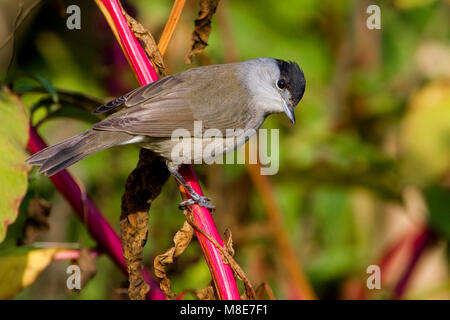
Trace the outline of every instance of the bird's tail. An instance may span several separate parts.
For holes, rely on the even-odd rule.
[[[26,160],[30,165],[41,166],[39,173],[45,173],[45,175],[50,176],[58,172],[83,159],[103,150],[118,145],[125,144],[134,136],[119,132],[97,131],[91,129],[80,134],[72,137],[38,152]]]

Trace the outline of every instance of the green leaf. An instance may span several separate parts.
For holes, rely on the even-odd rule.
[[[37,92],[48,93],[52,99],[53,103],[58,103],[59,99],[58,93],[57,91],[50,81],[41,76],[34,74],[25,73],[21,73],[19,78],[27,78],[36,81],[39,85],[32,85],[28,84],[22,85],[12,90],[16,93],[20,94],[32,92]]]
[[[429,221],[431,228],[435,231],[440,235],[444,237],[449,241],[450,239],[450,211],[448,205],[450,198],[450,191],[441,187],[437,186],[432,186],[425,191],[425,198],[427,203],[430,216],[430,221]]]
[[[27,189],[27,177],[28,167],[24,161],[27,157],[26,150],[29,124],[28,115],[24,107],[19,100],[4,88],[0,89],[0,195],[0,242],[3,241],[6,235],[7,226],[14,222],[17,216],[19,207]]]
[[[58,103],[58,95],[55,89],[51,83],[49,81],[42,77],[38,75],[33,75],[32,78],[38,81],[48,92],[51,96],[52,99],[54,103]]]

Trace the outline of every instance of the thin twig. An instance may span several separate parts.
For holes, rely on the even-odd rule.
[[[186,0],[175,0],[173,7],[158,44],[159,50],[163,56],[167,49],[168,45],[172,38],[174,31],[179,20],[185,4]]]

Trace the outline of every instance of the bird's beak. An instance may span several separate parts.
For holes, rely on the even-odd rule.
[[[296,121],[293,107],[292,109],[291,109],[286,102],[283,101],[284,109],[287,116],[294,125],[295,125]]]

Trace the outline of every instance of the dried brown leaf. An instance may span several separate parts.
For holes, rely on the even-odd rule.
[[[183,225],[181,229],[176,233],[173,239],[174,244],[175,245],[162,254],[157,256],[154,261],[155,276],[161,279],[160,284],[161,289],[166,295],[168,299],[176,299],[176,294],[171,292],[171,284],[170,280],[167,276],[166,267],[174,262],[174,258],[175,258],[182,254],[189,244],[193,236],[194,231],[191,225],[186,221]]]
[[[145,51],[148,57],[154,66],[158,73],[160,77],[165,77],[167,74],[166,68],[163,59],[162,55],[155,40],[152,35],[143,25],[128,14],[122,9],[123,12],[127,20],[127,22],[133,33],[138,40]]]
[[[192,45],[190,50],[186,56],[185,60],[188,65],[192,62],[192,57],[198,54],[203,51],[208,44],[208,39],[211,32],[211,21],[214,14],[219,3],[219,0],[201,0],[200,5],[201,8],[198,14],[198,18],[194,22],[195,27],[192,36]]]
[[[202,300],[217,300],[217,297],[215,293],[214,287],[212,285],[208,285],[208,286],[202,289],[195,292],[195,295],[197,299]]]
[[[143,250],[148,234],[148,211],[152,202],[159,194],[163,185],[167,181],[169,174],[164,159],[157,156],[152,152],[145,149],[141,149],[139,159],[137,166],[128,177],[125,188],[125,192],[122,198],[121,231],[121,239],[125,258],[129,275],[129,298],[135,300],[140,300],[145,299],[146,294],[150,288],[144,280],[142,276],[143,260]]]
[[[224,233],[225,239],[225,245],[228,252],[231,256],[233,256],[235,255],[235,251],[233,247],[233,243],[231,230],[228,228],[226,228]]]
[[[19,245],[29,244],[34,242],[38,237],[48,232],[50,228],[48,221],[51,209],[51,204],[47,201],[40,198],[36,197],[30,200],[29,205],[27,209],[27,219],[25,223],[24,229],[23,236],[18,242]]]
[[[121,237],[123,249],[123,253],[126,260],[129,276],[129,297],[133,300],[143,300],[150,288],[148,284],[144,280],[142,276],[143,260],[143,250],[148,234],[148,211],[137,211],[139,212],[129,213],[125,218],[120,220],[121,232]]]

